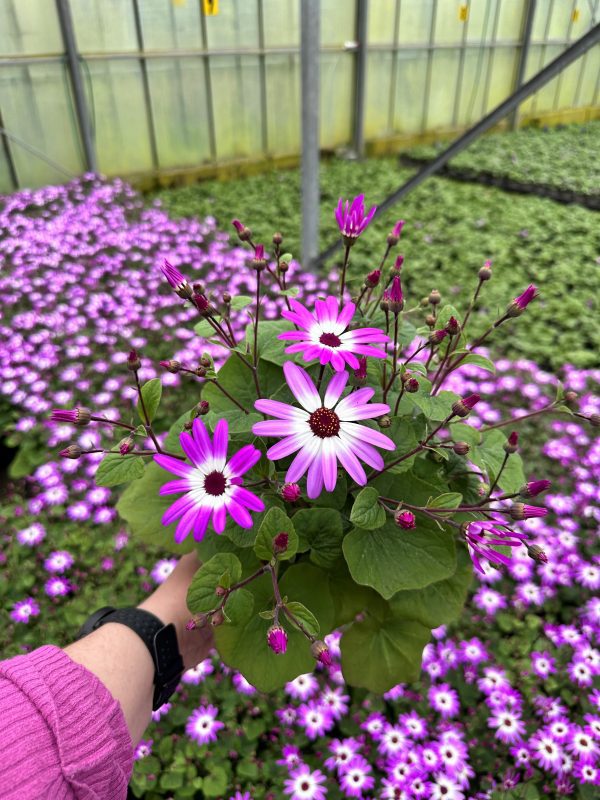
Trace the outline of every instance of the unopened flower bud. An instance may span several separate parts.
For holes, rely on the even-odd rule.
[[[196,407],[199,416],[205,415],[209,412],[210,408],[209,402],[205,400],[201,400]]]
[[[301,495],[301,491],[299,485],[296,483],[287,483],[282,487],[281,494],[283,500],[289,503],[297,502]]]
[[[600,427],[600,414],[596,413],[590,415],[588,419],[592,426],[593,427]]]
[[[543,564],[548,563],[548,558],[544,550],[540,547],[536,545],[527,545],[526,547],[528,556],[537,563],[541,563]]]
[[[332,660],[331,655],[326,645],[323,641],[317,640],[311,644],[311,653],[313,657],[323,665],[328,667],[332,665]]]
[[[534,497],[544,492],[551,486],[551,481],[544,479],[540,480],[536,480],[526,483],[519,491],[520,496],[528,498]]]
[[[277,232],[273,234],[272,240],[273,244],[277,245],[281,245],[283,241],[283,237],[281,233]]]
[[[427,314],[425,318],[425,322],[429,327],[433,327],[436,323],[436,319],[435,315],[431,314]]]
[[[236,230],[239,238],[242,241],[248,241],[251,239],[252,233],[251,229],[243,224],[237,219],[233,219],[232,223]]]
[[[372,271],[366,276],[365,281],[365,285],[369,288],[374,288],[379,284],[381,275],[381,271],[378,269]]]
[[[472,394],[455,402],[452,406],[452,411],[454,415],[461,417],[466,417],[474,407],[481,399],[478,394]]]
[[[522,503],[514,503],[510,508],[509,513],[512,519],[520,521],[532,518],[538,518],[546,516],[548,512],[547,508],[526,505]]]
[[[461,332],[461,326],[454,316],[451,316],[446,326],[446,330],[448,334],[454,336]]]
[[[385,429],[390,427],[391,425],[391,418],[386,414],[379,418],[377,421],[379,427]]]
[[[195,375],[202,378],[206,376],[206,368],[200,365],[194,371]]]
[[[184,423],[184,430],[189,431],[193,430],[193,420],[189,420]]]
[[[428,306],[429,304],[429,300],[428,296],[425,296],[421,298],[420,302],[420,306],[424,308]]]
[[[392,230],[387,236],[387,241],[388,245],[393,246],[398,244],[405,221],[403,220],[398,220],[394,226]]]
[[[74,409],[53,409],[51,413],[51,420],[58,422],[68,422],[81,427],[88,425],[91,420],[92,413],[87,407],[78,407]]]
[[[286,261],[280,261],[277,268],[279,273],[284,273],[284,274],[288,271],[289,267],[289,263]]]
[[[211,316],[212,312],[212,309],[209,301],[205,294],[195,293],[193,296],[193,301],[201,315],[201,316],[206,317]]]
[[[394,265],[390,269],[390,274],[393,276],[397,274],[401,271],[404,261],[404,256],[401,254],[399,254],[396,259]]]
[[[263,270],[267,266],[267,262],[265,256],[264,246],[260,244],[256,245],[253,259],[251,261],[251,266],[259,272]]]
[[[441,301],[441,295],[439,291],[434,288],[430,293],[428,299],[429,304],[434,305],[438,305]]]
[[[211,625],[214,627],[220,626],[225,620],[225,614],[220,610],[211,615]]]
[[[440,329],[432,331],[429,335],[429,342],[432,344],[437,344],[441,343],[448,334],[447,329]]]
[[[574,391],[571,390],[566,392],[563,399],[566,405],[570,408],[576,408],[578,404],[578,394]]]
[[[367,380],[367,360],[366,356],[362,356],[358,358],[359,367],[351,372],[351,379],[352,385],[358,387],[362,387],[366,384]]]
[[[215,595],[218,597],[224,597],[228,592],[228,591],[225,587],[218,585],[217,585],[215,589]]]
[[[212,366],[212,361],[210,357],[208,356],[202,356],[200,359],[200,365],[206,368],[208,368]]]
[[[538,296],[537,288],[532,283],[526,290],[509,304],[507,308],[507,315],[510,317],[517,317],[521,315],[532,300]]]
[[[199,282],[195,282],[192,284],[193,292],[196,294],[204,294],[205,292],[205,288],[203,283]]]
[[[492,276],[491,261],[487,260],[484,264],[480,269],[478,273],[478,276],[481,281],[485,281],[489,280]]]
[[[83,452],[81,447],[77,444],[73,444],[60,451],[59,455],[64,458],[75,459],[80,458]]]
[[[231,302],[232,297],[230,293],[226,291],[226,292],[223,293],[222,298],[224,304],[229,305]]]
[[[385,312],[389,312],[390,307],[389,302],[389,293],[386,291],[384,291],[379,304],[381,310]]]
[[[272,546],[273,544],[273,553],[276,555],[280,555],[286,552],[288,548],[289,540],[289,536],[287,532],[279,532],[273,539]]]
[[[507,440],[503,446],[504,451],[508,454],[513,454],[517,452],[518,448],[518,442],[519,436],[517,432],[513,430],[510,434]]]
[[[279,625],[272,625],[267,632],[267,643],[271,650],[276,654],[283,654],[286,652],[288,639],[286,631]]]
[[[140,369],[141,365],[141,361],[139,355],[135,349],[131,349],[128,355],[126,365],[127,363],[127,368],[131,371],[136,371]]]
[[[128,436],[121,440],[118,447],[121,455],[125,455],[133,451],[135,446],[135,441],[132,436]]]
[[[389,292],[389,310],[396,315],[400,313],[404,306],[403,291],[402,293],[401,281],[399,275],[395,275],[392,281],[391,288]]]
[[[397,526],[405,530],[411,530],[416,528],[416,519],[414,513],[410,511],[399,511],[401,510],[395,512],[394,516],[394,520]]]
[[[470,450],[470,446],[467,442],[463,441],[459,441],[454,443],[453,448],[454,453],[461,456],[466,456]]]
[[[405,382],[404,386],[406,391],[410,393],[414,393],[418,392],[420,387],[419,383],[417,379],[410,376]]]
[[[160,362],[160,365],[171,373],[175,374],[179,372],[181,368],[181,362],[174,360],[166,360]]]

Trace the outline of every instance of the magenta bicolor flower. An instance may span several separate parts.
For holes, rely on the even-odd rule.
[[[42,524],[36,522],[25,528],[18,531],[16,535],[18,542],[24,546],[33,547],[40,543],[46,537],[46,530]]]
[[[456,716],[460,709],[460,704],[458,694],[449,684],[442,683],[431,687],[428,692],[428,696],[431,707],[435,710],[439,712],[444,719],[450,718]]]
[[[343,371],[347,365],[353,369],[358,369],[360,365],[357,355],[385,358],[386,352],[372,345],[389,341],[389,337],[377,328],[363,328],[347,330],[357,308],[353,302],[346,303],[339,311],[338,299],[330,295],[324,300],[316,300],[314,314],[296,300],[290,299],[292,310],[283,309],[280,314],[301,329],[278,334],[280,340],[295,342],[284,349],[287,354],[301,352],[305,361],[319,360],[322,365],[330,363],[334,371]]]
[[[31,617],[38,616],[40,612],[39,604],[32,598],[27,598],[23,600],[15,602],[11,611],[10,616],[13,621],[17,623],[28,623]]]
[[[185,492],[165,513],[162,519],[164,526],[179,518],[174,540],[179,543],[193,530],[194,538],[199,542],[204,536],[210,520],[216,533],[222,533],[225,527],[227,512],[240,527],[251,528],[253,523],[249,511],[264,511],[264,502],[242,486],[244,473],[253,467],[260,458],[261,452],[252,445],[245,445],[227,461],[228,423],[222,419],[216,425],[212,441],[202,420],[195,418],[192,433],[182,432],[179,438],[184,453],[192,461],[192,465],[171,456],[160,454],[154,456],[155,461],[164,469],[177,475],[179,479],[165,483],[160,490],[161,495]]]
[[[267,632],[267,643],[271,650],[276,654],[285,654],[287,647],[287,639],[288,639],[286,631],[279,625],[272,625]]]
[[[335,217],[342,235],[347,239],[354,240],[363,233],[373,217],[376,211],[376,207],[374,205],[367,214],[365,214],[364,197],[364,193],[354,198],[351,204],[348,200],[344,202],[340,197],[335,213]]]
[[[152,751],[153,739],[147,740],[140,740],[134,752],[134,760],[140,760],[150,755]]]
[[[326,781],[326,776],[319,770],[311,771],[310,767],[306,764],[302,764],[290,772],[290,778],[285,780],[284,787],[285,794],[290,795],[290,800],[325,800],[327,789],[321,785]]]
[[[217,732],[224,727],[225,724],[216,719],[218,712],[218,707],[211,705],[198,707],[190,716],[187,721],[185,729],[187,735],[201,745],[216,741],[217,737]]]
[[[383,466],[383,459],[374,447],[395,450],[395,443],[382,433],[359,423],[359,420],[376,418],[388,412],[390,408],[385,404],[369,402],[375,391],[371,388],[363,388],[340,399],[348,379],[348,372],[337,372],[330,380],[322,400],[312,380],[306,371],[291,362],[285,362],[283,369],[289,387],[302,408],[267,399],[260,399],[255,402],[255,408],[278,419],[254,423],[253,434],[260,436],[284,437],[269,449],[266,456],[274,461],[298,452],[286,474],[285,482],[295,482],[307,472],[307,493],[309,498],[318,498],[324,486],[328,492],[334,491],[337,480],[337,461],[359,485],[365,485],[367,478],[358,458],[379,471]]]
[[[355,755],[350,762],[341,768],[340,782],[340,786],[347,797],[351,797],[362,798],[364,792],[370,791],[373,787],[375,782],[373,777],[370,775],[372,768],[365,758],[359,755]]]
[[[182,678],[182,682],[189,684],[198,685],[214,672],[214,666],[211,659],[207,658],[200,662],[194,667],[190,668],[183,673]]]
[[[63,550],[61,551],[53,551],[44,562],[44,567],[48,572],[55,573],[62,573],[71,567],[74,561],[73,556],[67,551]]]
[[[156,584],[162,584],[167,579],[174,569],[177,563],[177,559],[160,559],[154,566],[150,573],[152,578]]]
[[[477,520],[468,524],[465,529],[464,534],[470,555],[474,565],[479,572],[485,575],[485,571],[481,564],[481,559],[485,558],[492,563],[509,565],[510,559],[494,547],[503,546],[517,547],[524,543],[518,538],[513,538],[505,531],[498,527],[499,522]]]
[[[71,585],[68,580],[60,576],[53,576],[46,581],[44,588],[46,594],[50,597],[59,597],[67,595],[71,590]]]

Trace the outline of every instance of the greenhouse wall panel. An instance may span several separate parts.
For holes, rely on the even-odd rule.
[[[216,165],[299,155],[301,149],[300,0],[220,0],[218,14],[204,17],[200,0],[69,0],[79,66],[92,135],[92,151],[105,174],[160,174],[212,168]],[[323,150],[350,150],[357,145],[357,81],[360,47],[367,47],[363,120],[365,141],[397,147],[397,140],[448,133],[465,129],[503,101],[515,88],[523,46],[526,0],[484,0],[460,4],[453,0],[367,0],[367,38],[359,43],[358,26],[363,0],[322,0],[320,7],[320,143]],[[8,140],[8,155],[1,147],[0,190],[12,190],[11,171],[17,172],[19,185],[35,186],[77,174],[89,167],[85,154],[82,120],[78,116],[55,0],[0,0],[0,117]],[[600,0],[537,0],[523,77],[530,78],[596,24],[600,16]],[[577,108],[582,120],[594,116],[599,94],[600,48],[595,47],[520,106],[518,120],[570,119]]]

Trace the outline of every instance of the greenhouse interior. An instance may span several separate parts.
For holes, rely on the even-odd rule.
[[[600,0],[0,0],[0,715],[0,800],[343,800],[598,800],[600,783]]]

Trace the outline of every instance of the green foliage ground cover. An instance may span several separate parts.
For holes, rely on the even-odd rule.
[[[406,257],[402,280],[409,303],[438,287],[448,300],[476,282],[476,272],[486,259],[491,259],[495,277],[488,285],[482,310],[494,313],[532,282],[539,286],[542,296],[529,315],[527,321],[505,344],[506,355],[531,357],[541,365],[557,369],[566,360],[582,368],[596,365],[600,348],[600,317],[598,309],[600,290],[598,213],[575,205],[565,206],[546,199],[509,194],[497,189],[432,178],[397,205],[397,217],[407,219],[400,248]],[[284,234],[286,250],[299,254],[300,174],[296,171],[271,173],[224,183],[215,181],[160,192],[158,196],[170,213],[177,216],[214,215],[220,228],[229,229],[231,217],[238,217],[253,228],[256,240],[269,244],[275,220]],[[398,166],[397,159],[372,159],[357,163],[339,161],[323,163],[321,178],[321,247],[335,241],[337,233],[332,211],[341,190],[347,197],[364,191],[368,203],[379,203],[412,173]],[[366,271],[377,267],[381,258],[381,244],[389,226],[389,211],[382,222],[376,218],[364,236],[364,246],[353,257],[353,274],[358,288]],[[326,268],[333,268],[339,261],[339,254],[332,258]]]
[[[600,163],[598,157],[600,149],[600,120],[584,124],[545,128],[530,127],[507,133],[495,133],[481,138],[451,161],[450,166],[510,178],[516,181],[566,189],[586,195],[597,195],[600,190]],[[413,148],[408,152],[411,157],[431,159],[447,146],[447,142],[438,142],[431,145],[421,145]]]

